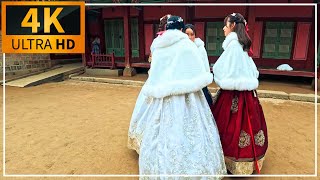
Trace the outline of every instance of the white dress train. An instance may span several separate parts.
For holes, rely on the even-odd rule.
[[[161,174],[172,175],[222,175],[226,174],[224,158],[216,124],[202,91],[181,95],[171,96],[163,98],[147,98],[140,93],[135,110],[133,114],[129,132],[129,146],[139,152],[141,152],[139,156],[139,170],[140,175],[157,175]],[[204,179],[221,179],[222,177],[203,178]],[[162,179],[166,177],[158,177],[157,179]],[[148,179],[152,179],[150,176]]]

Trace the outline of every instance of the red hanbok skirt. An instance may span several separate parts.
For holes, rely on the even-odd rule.
[[[233,174],[252,174],[255,170],[260,173],[268,145],[267,127],[262,108],[257,95],[256,91],[237,91],[219,90],[213,100],[213,104],[211,109],[217,124],[224,153],[227,169]]]

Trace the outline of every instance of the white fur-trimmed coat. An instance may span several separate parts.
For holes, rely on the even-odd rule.
[[[162,98],[167,96],[184,94],[198,91],[209,84],[213,82],[213,77],[211,73],[206,71],[202,58],[195,43],[189,40],[188,36],[179,30],[168,30],[161,35],[157,37],[153,42],[151,46],[152,60],[148,79],[142,89],[142,93],[149,97],[158,98]]]
[[[257,89],[259,84],[258,79],[259,73],[255,64],[253,60],[243,48],[241,44],[239,43],[237,34],[235,32],[231,32],[225,39],[222,45],[224,51],[217,61],[213,66],[214,80],[219,87],[225,90],[239,90],[237,91],[253,90]]]
[[[198,48],[199,51],[201,55],[205,69],[208,72],[210,72],[210,68],[208,58],[207,52],[204,46],[204,42],[199,38],[195,38],[195,41],[194,42]]]

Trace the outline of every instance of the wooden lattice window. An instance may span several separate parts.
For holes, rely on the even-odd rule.
[[[105,33],[106,53],[109,54],[114,53],[116,57],[124,57],[125,53],[124,44],[124,30],[123,19],[113,19],[109,20],[105,20]],[[132,53],[132,57],[139,57],[139,50],[138,23],[138,19],[136,18],[132,18],[130,19],[131,29],[131,41]]]
[[[222,22],[207,22],[206,27],[206,46],[207,54],[210,56],[220,56],[223,51],[222,44],[225,38],[223,30],[224,23]]]
[[[262,58],[283,59],[290,59],[291,57],[292,48],[293,40],[294,26],[294,22],[266,22],[265,27],[264,38]]]

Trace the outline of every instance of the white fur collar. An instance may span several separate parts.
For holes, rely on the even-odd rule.
[[[151,45],[155,48],[161,48],[170,46],[175,43],[183,39],[188,39],[188,36],[186,34],[179,30],[167,30],[161,35],[156,38],[157,40],[153,42],[153,45]]]
[[[230,32],[226,37],[222,45],[223,49],[226,50],[226,49],[230,43],[230,42],[234,40],[238,41],[238,37],[236,33],[234,32]]]
[[[194,42],[195,43],[197,47],[204,46],[204,42],[199,38],[196,38]]]

